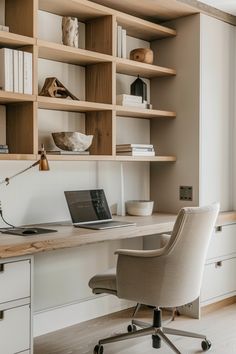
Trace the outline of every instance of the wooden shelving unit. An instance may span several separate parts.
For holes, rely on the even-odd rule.
[[[0,104],[6,105],[6,142],[9,146],[10,154],[0,155],[0,160],[23,160],[34,159],[38,157],[38,109],[83,113],[85,118],[85,133],[94,135],[93,143],[90,149],[90,155],[50,155],[49,160],[96,161],[100,160],[111,161],[137,161],[170,162],[176,161],[176,156],[158,156],[152,157],[115,156],[116,138],[116,118],[121,117],[151,119],[166,119],[170,120],[176,118],[176,113],[168,110],[150,109],[141,109],[116,105],[116,74],[121,73],[127,75],[144,77],[150,79],[158,77],[168,77],[176,75],[176,70],[169,68],[146,64],[126,59],[116,57],[116,23],[125,28],[129,36],[149,41],[176,36],[176,30],[135,17],[95,3],[87,0],[26,0],[24,4],[24,12],[20,3],[6,2],[5,15],[6,23],[10,28],[10,33],[0,31],[0,47],[6,47],[29,51],[33,54],[33,94],[29,95],[0,91]],[[77,101],[65,99],[38,96],[38,59],[44,59],[52,61],[82,66],[85,68],[85,100]],[[54,14],[64,16],[75,16],[81,21],[85,23],[85,49],[71,47],[39,39],[37,29],[38,9]],[[25,15],[30,20],[25,21]],[[15,18],[15,12],[19,15]]]

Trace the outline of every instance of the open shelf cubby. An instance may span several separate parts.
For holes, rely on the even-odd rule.
[[[172,162],[176,161],[176,156],[156,156],[152,157],[144,156],[116,156],[117,128],[117,119],[174,120],[177,114],[167,107],[158,107],[152,102],[153,109],[146,109],[116,105],[117,88],[116,90],[117,75],[138,76],[150,80],[165,77],[175,77],[176,73],[175,69],[159,65],[152,65],[131,60],[127,57],[121,58],[116,57],[117,38],[116,34],[117,24],[125,28],[129,40],[134,42],[134,46],[139,41],[148,47],[152,47],[152,41],[176,36],[176,30],[144,20],[86,0],[26,0],[23,7],[21,1],[8,0],[5,7],[5,25],[9,26],[9,32],[0,31],[0,48],[11,48],[31,52],[33,56],[33,90],[32,95],[19,93],[0,91],[0,104],[5,106],[5,141],[0,141],[0,144],[8,143],[10,154],[0,154],[0,160],[14,159],[21,160],[37,158],[42,136],[46,134],[47,129],[41,132],[42,124],[47,124],[46,116],[53,112],[65,112],[69,121],[71,113],[74,119],[81,119],[83,127],[83,133],[95,135],[90,150],[90,155],[49,155],[50,160],[94,161],[98,160],[117,161],[135,161]],[[40,13],[46,16],[53,16],[60,25],[60,16],[72,16],[77,17],[83,30],[83,45],[78,48],[70,47],[63,44],[60,38],[56,40],[41,36],[40,23],[39,17]],[[81,78],[76,85],[70,87],[71,80],[65,83],[66,87],[80,99],[76,100],[38,96],[45,77],[56,76],[63,82],[61,73],[69,71],[73,74],[77,69],[80,73]],[[55,69],[58,64],[66,66],[56,72],[42,74],[42,68],[46,66],[48,62]],[[74,87],[80,90],[78,96],[74,91]],[[50,126],[49,132],[54,129]]]

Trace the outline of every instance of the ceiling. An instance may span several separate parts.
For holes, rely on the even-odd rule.
[[[236,0],[200,0],[201,2],[216,8],[233,15],[236,16]]]

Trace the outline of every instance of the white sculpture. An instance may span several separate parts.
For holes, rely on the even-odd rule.
[[[62,18],[62,41],[64,45],[67,45],[73,47],[78,48],[79,44],[79,26],[78,19],[74,17],[66,17],[66,16]]]

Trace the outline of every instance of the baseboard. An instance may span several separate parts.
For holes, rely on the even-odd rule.
[[[229,297],[219,301],[204,306],[204,304],[201,308],[201,314],[203,314],[204,315],[217,310],[223,307],[228,306],[234,303],[236,303],[236,295]]]
[[[121,300],[114,296],[109,295],[105,295],[92,298],[82,302],[74,303],[38,312],[34,314],[34,318],[33,320],[34,324],[33,333],[35,337],[48,333],[70,326],[89,320],[115,312],[126,309],[135,305],[132,301]]]

